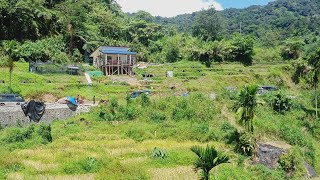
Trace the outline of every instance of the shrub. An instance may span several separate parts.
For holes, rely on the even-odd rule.
[[[225,142],[225,143],[229,144],[238,142],[238,141],[240,137],[240,135],[236,128],[232,126],[229,122],[224,122],[221,127],[220,129],[222,133],[223,138]]]
[[[109,108],[111,113],[114,114],[115,114],[116,107],[117,109],[119,105],[119,104],[117,100],[118,99],[112,98],[110,101],[110,103]]]
[[[99,168],[99,161],[95,158],[91,157],[87,157],[87,158],[81,161],[80,160],[80,164],[82,168],[84,171],[89,173],[92,172],[97,172],[97,171]]]
[[[124,108],[124,115],[127,120],[134,120],[139,114],[138,109],[134,106],[126,106],[128,107]]]
[[[26,128],[16,128],[11,131],[5,139],[6,142],[10,143],[23,142],[28,139],[31,139],[32,135],[35,130],[35,125],[33,124]]]
[[[179,102],[175,108],[173,110],[172,114],[172,118],[175,120],[189,120],[193,119],[193,118],[195,115],[195,110],[190,107],[187,100],[184,99],[183,101]]]
[[[279,113],[284,114],[285,112],[290,110],[291,104],[291,103],[289,98],[282,94],[278,94],[276,95],[275,95],[272,106],[273,106],[273,110]]]
[[[51,127],[50,125],[42,124],[39,127],[38,134],[42,137],[43,141],[43,143],[45,143],[52,142]]]
[[[88,158],[80,159],[80,160],[69,163],[66,164],[63,168],[64,172],[68,174],[88,173],[94,173],[99,171],[102,166],[102,163],[95,158],[91,157],[86,157]]]
[[[106,120],[106,116],[107,112],[105,110],[101,110],[99,114],[99,117],[104,120]]]
[[[157,123],[164,122],[167,118],[165,114],[165,113],[158,111],[152,111],[150,115],[150,118],[152,121]]]
[[[209,132],[209,125],[205,123],[199,123],[201,124],[197,124],[194,131],[198,134],[198,133],[201,134],[205,134]]]
[[[129,131],[125,132],[125,135],[130,138],[137,142],[141,142],[145,140],[146,139],[151,138],[152,135],[148,133],[144,130],[134,129],[130,129]]]
[[[298,173],[299,172],[303,172],[303,168],[302,161],[303,161],[302,157],[297,149],[292,149],[286,154],[282,155],[278,161],[279,164],[282,170],[284,170],[287,174],[288,177],[292,177],[293,175]],[[301,175],[303,175],[302,173]]]
[[[129,95],[128,93],[125,99],[127,103],[127,105],[131,104],[132,101],[130,93]]]
[[[256,145],[256,140],[251,133],[250,133],[244,132],[246,133],[241,134],[237,145],[237,150],[243,154],[251,156],[253,153],[255,149]]]
[[[152,155],[153,159],[154,158],[164,159],[168,157],[168,154],[166,150],[155,147],[153,150]]]
[[[144,107],[148,106],[150,104],[150,100],[147,94],[143,93],[142,95],[141,93],[141,106]]]

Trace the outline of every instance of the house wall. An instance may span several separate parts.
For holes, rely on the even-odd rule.
[[[96,65],[98,64],[98,58],[101,53],[100,51],[101,47],[99,48],[93,52],[93,53],[89,56],[93,58],[93,64]]]
[[[118,62],[118,56],[120,59],[120,63],[125,64],[130,64],[130,55],[119,55],[119,56],[115,54],[108,54],[102,58],[106,61],[106,64],[109,64],[107,63],[108,61],[107,62],[108,57],[107,59],[108,56],[111,57],[111,61],[113,61],[108,63],[110,64],[117,64]],[[131,55],[131,64],[134,64],[135,60],[135,55]]]

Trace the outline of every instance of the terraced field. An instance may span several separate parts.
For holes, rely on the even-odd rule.
[[[255,113],[254,124],[255,129],[254,134],[258,142],[282,142],[299,150],[301,157],[318,171],[320,170],[320,150],[318,124],[311,112],[304,109],[311,109],[312,90],[293,84],[291,79],[292,67],[287,64],[270,65],[266,64],[259,64],[249,67],[244,67],[239,64],[216,64],[211,68],[207,68],[199,63],[179,62],[180,63],[151,66],[145,69],[136,69],[136,78],[141,85],[131,86],[126,83],[113,81],[111,77],[93,78],[93,86],[86,85],[84,76],[54,75],[39,75],[27,72],[27,65],[23,63],[17,63],[13,75],[13,90],[29,98],[41,98],[48,96],[54,99],[70,95],[75,96],[79,94],[89,100],[95,95],[98,100],[105,99],[107,103],[95,108],[89,113],[77,116],[65,121],[55,121],[51,126],[52,142],[44,141],[39,129],[41,125],[35,125],[34,129],[27,127],[12,127],[0,130],[0,153],[5,155],[0,157],[0,178],[13,179],[198,179],[201,172],[195,173],[192,166],[197,156],[189,149],[196,144],[201,146],[212,145],[217,149],[227,154],[231,158],[230,162],[213,169],[211,173],[213,179],[272,179],[285,179],[285,172],[280,169],[269,169],[263,165],[254,164],[250,156],[244,156],[236,150],[235,138],[238,131],[243,131],[243,126],[238,122],[239,116],[232,109],[238,90],[246,84],[271,85],[279,86],[282,93],[295,97],[292,101],[292,110],[284,114],[277,114],[269,104],[273,94],[258,97],[259,105]],[[153,95],[148,98],[126,99],[128,92],[140,89],[152,89]],[[165,159],[152,157],[155,147],[165,150],[168,155]],[[7,82],[8,76],[6,69],[1,69],[4,73],[0,74],[0,78]],[[7,91],[8,83],[0,84],[1,92]],[[167,70],[173,70],[174,74],[173,78],[166,77]],[[236,90],[231,92],[224,88],[232,86]],[[184,97],[180,95],[188,91],[190,96]],[[299,171],[298,177],[302,177],[304,170]],[[146,74],[153,76],[145,78]],[[116,77],[122,79],[126,77]]]

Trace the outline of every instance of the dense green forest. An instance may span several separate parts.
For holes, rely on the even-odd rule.
[[[265,6],[254,6],[244,9],[228,9],[218,12],[213,9],[205,10],[191,14],[182,15],[172,18],[153,17],[149,13],[142,11],[132,14],[126,14],[121,11],[121,7],[114,0],[0,0],[0,7],[1,11],[0,18],[0,26],[1,56],[10,56],[17,61],[41,60],[45,61],[49,60],[56,62],[89,61],[88,55],[100,45],[129,46],[133,50],[138,52],[138,60],[158,63],[179,61],[183,59],[200,61],[209,66],[212,62],[239,61],[245,65],[249,65],[255,62],[278,61],[293,59],[297,59],[315,50],[319,42],[318,38],[320,18],[319,13],[319,3],[315,0],[294,0],[290,1],[280,0],[272,2]],[[5,50],[9,48],[15,50],[9,53]],[[9,46],[9,41],[16,41]]]

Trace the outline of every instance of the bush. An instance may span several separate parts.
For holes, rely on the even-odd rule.
[[[302,157],[297,149],[292,149],[286,154],[282,155],[278,161],[279,165],[280,165],[281,169],[285,171],[287,175],[287,177],[291,177],[300,172],[303,172],[303,166],[302,161],[303,161]],[[302,176],[303,174],[303,173],[299,175]]]
[[[172,114],[172,118],[175,120],[190,120],[194,118],[195,114],[195,110],[190,107],[187,100],[184,99],[184,100],[178,103],[177,105],[173,110]]]
[[[209,125],[205,123],[199,123],[201,124],[197,124],[194,130],[195,133],[198,134],[205,134],[209,132]]]
[[[39,127],[38,134],[42,137],[43,141],[43,143],[45,143],[52,142],[51,127],[50,125],[42,124]]]
[[[222,133],[223,138],[225,142],[225,143],[229,144],[233,143],[237,143],[240,137],[240,135],[236,128],[232,126],[229,122],[224,122],[221,127],[220,129]]]
[[[278,94],[274,96],[273,105],[272,103],[273,109],[273,110],[279,113],[284,114],[285,112],[290,110],[291,104],[290,99],[284,95],[282,94]]]
[[[168,157],[168,154],[166,150],[155,147],[153,150],[152,155],[153,159],[154,158],[164,159]]]
[[[125,133],[126,136],[132,139],[137,142],[141,142],[152,137],[153,136],[149,133],[148,133],[144,130],[135,129],[131,129]]]
[[[148,106],[150,104],[150,100],[148,95],[144,93],[142,94],[141,95],[141,106],[144,107]]]
[[[165,113],[158,111],[152,111],[150,115],[150,118],[152,121],[157,123],[164,122],[167,118],[165,114]]]
[[[134,106],[126,106],[128,107],[124,108],[124,115],[127,120],[133,120],[138,117],[139,113],[137,108]]]
[[[72,174],[87,173],[93,173],[97,172],[101,169],[102,165],[102,163],[95,158],[91,157],[88,157],[77,161],[66,164],[63,168],[64,172],[68,174]]]
[[[251,156],[253,153],[255,149],[256,145],[256,140],[253,136],[252,134],[246,132],[242,134],[241,133],[237,146],[237,150],[243,154],[246,155]]]
[[[26,128],[16,128],[11,131],[5,139],[6,142],[10,143],[23,142],[28,139],[31,139],[32,135],[35,130],[35,125],[33,124]]]

